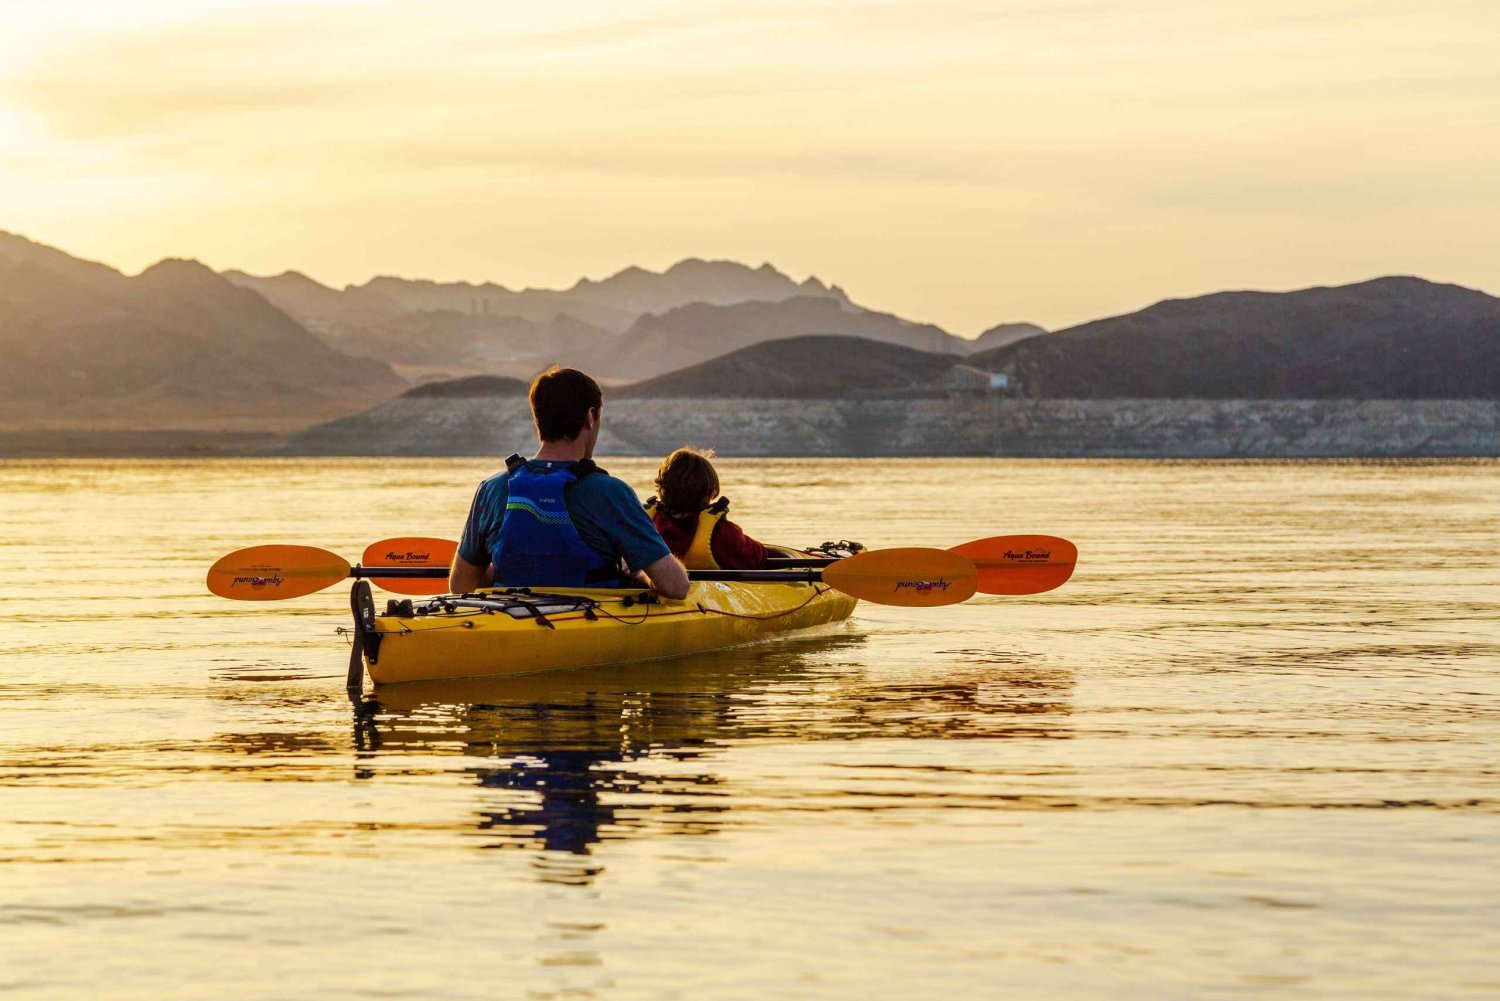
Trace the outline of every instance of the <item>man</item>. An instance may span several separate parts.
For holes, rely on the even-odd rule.
[[[602,413],[602,394],[595,380],[575,369],[553,369],[535,378],[528,395],[540,445],[534,459],[516,463],[479,484],[450,572],[449,589],[458,594],[486,586],[639,586],[638,573],[663,597],[683,598],[690,587],[686,571],[661,538],[631,487],[592,464]]]

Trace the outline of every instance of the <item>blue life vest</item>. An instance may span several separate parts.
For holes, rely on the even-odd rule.
[[[583,542],[572,521],[565,502],[565,488],[597,469],[589,459],[545,473],[532,472],[524,463],[514,466],[507,481],[508,498],[499,532],[491,551],[497,587],[554,586],[558,587],[617,586],[621,581],[620,567]]]

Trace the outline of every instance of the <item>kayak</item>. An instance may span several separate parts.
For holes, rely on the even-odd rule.
[[[489,588],[466,594],[430,596],[447,583],[455,542],[418,537],[383,540],[367,547],[363,563],[353,565],[331,551],[303,545],[265,544],[240,549],[219,558],[207,572],[209,592],[235,600],[264,601],[301,597],[354,578],[351,602],[354,624],[347,686],[352,696],[361,690],[366,672],[378,686],[407,682],[493,678],[573,668],[633,663],[724,649],[844,620],[861,600],[909,608],[939,607],[964,601],[976,594],[1034,595],[1057,588],[1072,575],[1078,553],[1073,543],[1052,536],[1016,535],[979,539],[945,550],[915,546],[870,550],[849,542],[827,543],[810,552],[776,548],[764,570],[688,570],[691,587],[685,599],[668,599],[641,588]],[[371,585],[413,597],[388,600],[383,614],[376,611]]]
[[[355,632],[368,675],[377,685],[436,680],[495,677],[662,659],[744,645],[778,635],[841,621],[853,612],[858,599],[814,581],[761,582],[695,581],[684,600],[666,599],[646,590],[610,588],[484,589],[469,595],[387,601],[385,612],[375,612],[367,583],[361,581],[354,592]]]

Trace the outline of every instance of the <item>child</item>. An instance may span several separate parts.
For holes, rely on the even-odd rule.
[[[655,481],[659,498],[646,502],[655,526],[673,553],[680,558],[688,569],[765,569],[767,553],[763,545],[748,536],[726,517],[728,498],[713,499],[719,494],[719,480],[711,461],[712,453],[685,447],[672,452],[662,464]]]

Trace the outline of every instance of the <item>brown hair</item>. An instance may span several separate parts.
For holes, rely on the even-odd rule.
[[[711,461],[713,451],[684,447],[676,450],[666,457],[659,469],[655,483],[663,507],[670,516],[679,517],[698,514],[718,493],[720,486],[717,474]]]
[[[599,412],[602,407],[602,393],[596,381],[581,371],[554,367],[538,375],[532,383],[529,392],[529,401],[538,436],[544,442],[574,439],[582,432],[590,411]]]

